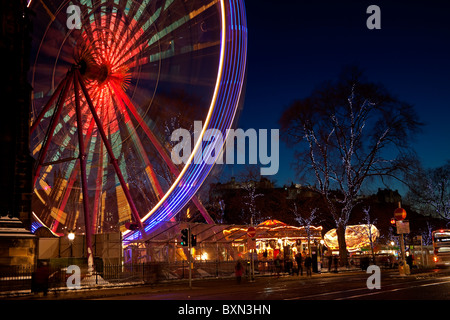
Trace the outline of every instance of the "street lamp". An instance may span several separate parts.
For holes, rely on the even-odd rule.
[[[75,233],[73,232],[69,232],[68,237],[69,240],[72,241],[75,239]]]
[[[70,258],[74,257],[73,256],[73,241],[75,238],[75,233],[72,231],[70,231],[67,236],[69,241],[70,241]]]

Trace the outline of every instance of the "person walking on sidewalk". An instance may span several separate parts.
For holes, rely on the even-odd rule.
[[[301,277],[302,275],[303,277],[303,267],[302,263],[303,263],[302,255],[299,251],[295,256],[295,258],[297,265],[297,276],[298,276],[300,272]]]
[[[328,266],[328,272],[331,272],[331,270],[333,258],[331,250],[329,249],[326,254],[327,258]]]
[[[281,276],[280,275],[281,269],[282,268],[281,263],[280,255],[278,254],[274,262],[276,270],[277,277]]]
[[[308,253],[305,259],[305,263],[306,275],[308,276],[312,276],[312,270],[311,272],[312,263],[312,259],[309,253]]]
[[[335,274],[336,273],[338,273],[338,255],[334,255],[333,259],[335,271],[334,269]]]
[[[240,260],[239,260],[236,265],[235,268],[235,273],[237,284],[240,284],[241,282],[242,277],[244,269],[244,268]]]

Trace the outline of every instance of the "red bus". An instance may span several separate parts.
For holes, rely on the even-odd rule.
[[[446,267],[444,266],[450,267],[450,229],[443,229],[437,230],[432,232],[432,238],[434,253],[434,261],[437,267]]]

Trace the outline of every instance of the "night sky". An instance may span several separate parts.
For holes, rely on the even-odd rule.
[[[363,69],[368,80],[381,83],[398,98],[415,106],[421,121],[425,123],[424,129],[413,144],[425,167],[434,167],[442,165],[450,158],[450,34],[449,3],[443,1],[284,1],[246,0],[249,35],[248,70],[244,108],[240,117],[238,127],[245,129],[252,128],[279,128],[278,121],[283,111],[294,100],[308,96],[315,86],[326,80],[335,80],[344,65],[356,65]],[[280,172],[275,176],[269,176],[280,186],[293,182],[300,183],[291,165],[293,152],[280,141]],[[370,14],[366,13],[367,7],[374,4],[381,8],[381,30],[370,30],[365,26]]]

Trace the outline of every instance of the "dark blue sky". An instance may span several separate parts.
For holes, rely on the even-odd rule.
[[[414,105],[422,121],[426,124],[414,145],[425,166],[433,167],[442,165],[450,156],[450,36],[449,2],[444,1],[314,1],[246,0],[249,35],[248,60],[248,75],[244,108],[239,121],[239,128],[279,128],[278,121],[283,111],[293,100],[308,96],[315,85],[323,81],[333,79],[337,76],[344,65],[355,64],[363,69],[368,80],[382,83],[389,91],[400,99]],[[300,182],[291,166],[293,152],[280,143],[280,172],[272,177],[279,185]],[[381,8],[381,30],[369,30],[366,26],[367,15],[366,10],[373,3]]]

